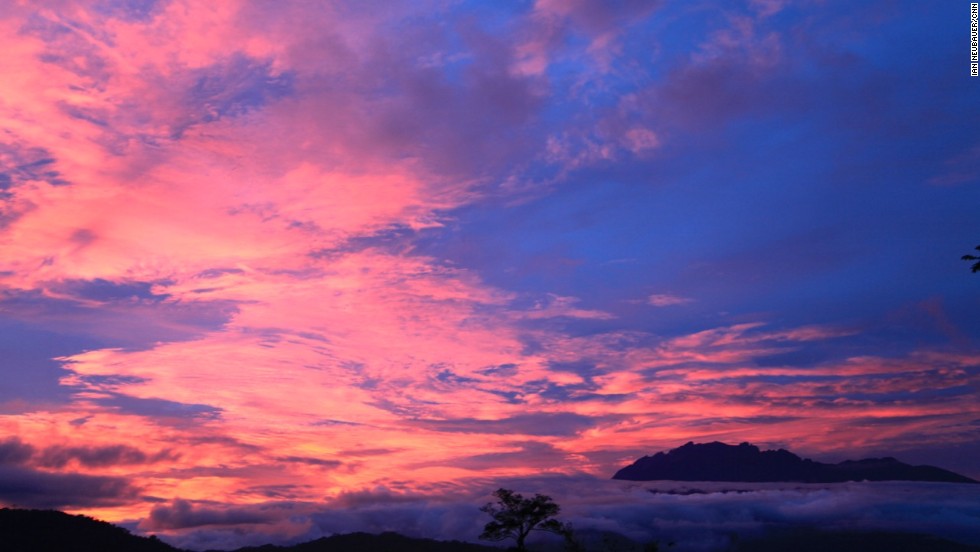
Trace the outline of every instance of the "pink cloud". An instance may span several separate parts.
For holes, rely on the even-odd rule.
[[[766,17],[777,14],[784,9],[787,3],[787,0],[750,0],[750,6],[757,12],[760,17]]]
[[[535,16],[542,20],[565,19],[571,22],[577,29],[584,30],[591,40],[588,52],[598,64],[600,71],[608,71],[612,60],[619,49],[619,38],[629,26],[645,19],[659,6],[655,2],[629,1],[612,4],[593,0],[558,1],[554,0],[538,0],[535,4]]]
[[[679,305],[690,303],[693,299],[670,294],[654,294],[649,296],[647,302],[651,305],[657,307],[663,307]]]
[[[625,133],[626,147],[634,153],[642,153],[648,150],[656,149],[661,145],[661,141],[657,134],[650,130],[645,128],[633,128]]]
[[[551,294],[546,300],[538,303],[525,315],[531,319],[563,317],[604,320],[614,318],[612,314],[596,310],[585,309],[577,308],[575,305],[581,301],[577,298]]]

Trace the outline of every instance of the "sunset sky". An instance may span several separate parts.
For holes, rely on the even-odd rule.
[[[681,1],[599,0],[473,1],[5,1],[0,9],[0,479],[0,505],[57,508],[135,524],[145,533],[258,523],[249,511],[330,507],[465,491],[484,496],[501,479],[548,475],[608,477],[634,459],[692,441],[750,442],[826,461],[887,455],[980,477],[980,278],[961,257],[980,242],[980,78],[969,77],[969,2],[814,0]],[[300,533],[286,520],[275,527],[282,537]]]

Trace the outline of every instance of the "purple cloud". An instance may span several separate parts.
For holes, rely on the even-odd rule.
[[[140,498],[138,490],[126,477],[96,476],[72,473],[54,473],[17,466],[0,466],[0,500],[5,504],[29,508],[55,509],[107,507],[131,504]]]

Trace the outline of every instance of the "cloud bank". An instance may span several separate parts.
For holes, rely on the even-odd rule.
[[[976,491],[969,485],[896,482],[830,484],[776,484],[648,482],[619,482],[581,477],[538,477],[507,480],[504,484],[527,493],[545,492],[562,507],[560,519],[571,524],[583,542],[611,532],[640,543],[657,541],[682,551],[723,550],[736,541],[794,527],[818,527],[825,531],[870,530],[933,534],[964,543],[980,543],[976,522],[980,515],[975,501]],[[470,487],[439,495],[400,492],[387,489],[345,494],[326,505],[272,502],[245,508],[179,501],[154,508],[152,515],[138,527],[143,530],[172,529],[168,539],[178,545],[199,549],[221,542],[236,546],[276,539],[294,543],[339,533],[395,531],[410,536],[480,542],[475,539],[489,518],[477,509],[492,498],[475,480]],[[549,539],[538,535],[539,544]]]

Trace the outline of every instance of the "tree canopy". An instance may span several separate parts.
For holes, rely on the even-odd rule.
[[[516,549],[521,552],[526,551],[525,540],[532,531],[548,532],[568,537],[570,530],[568,526],[554,518],[560,511],[560,507],[548,496],[537,494],[532,498],[526,498],[511,490],[501,488],[492,493],[498,500],[487,504],[480,509],[494,519],[487,523],[479,538],[484,540],[499,541],[512,538],[516,540]]]
[[[961,260],[976,261],[972,266],[972,273],[980,272],[980,257],[973,255],[968,254],[963,256]],[[980,251],[980,244],[974,249]]]

